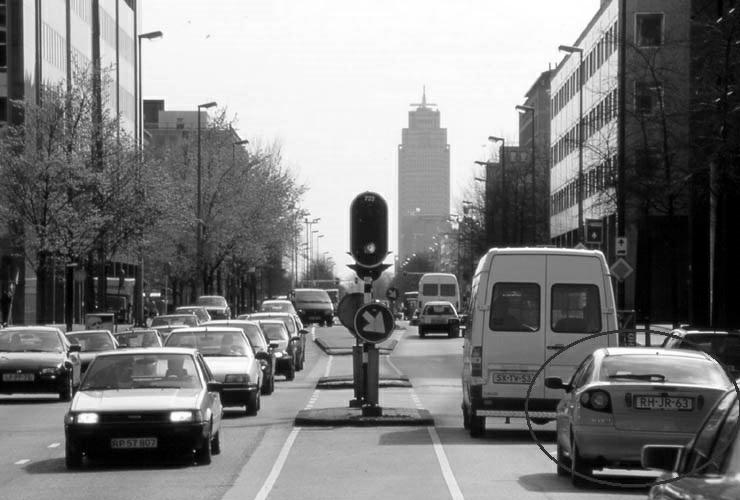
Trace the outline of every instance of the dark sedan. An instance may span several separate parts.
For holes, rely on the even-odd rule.
[[[302,370],[305,362],[306,338],[309,331],[305,329],[300,319],[295,315],[290,313],[272,312],[259,312],[246,315],[246,319],[257,321],[261,321],[267,319],[274,319],[281,320],[285,325],[288,331],[288,335],[292,338],[297,337],[296,346],[296,361],[295,370],[298,371]],[[244,316],[240,316],[242,319]]]
[[[662,346],[667,348],[678,349],[701,350],[711,355],[721,363],[729,372],[731,376],[736,377],[740,376],[740,331],[734,330],[720,330],[704,328],[677,328],[670,332],[672,336],[666,336]]]
[[[165,341],[172,330],[179,328],[196,327],[199,323],[198,317],[194,313],[191,312],[187,313],[183,313],[157,316],[151,320],[150,328],[157,330]]]
[[[80,354],[81,368],[81,372],[84,373],[91,362],[95,358],[99,352],[117,349],[117,343],[112,333],[108,330],[83,330],[81,331],[68,332],[66,335],[69,341],[74,345],[79,345],[81,350]]]
[[[231,310],[226,300],[223,296],[213,295],[205,295],[199,297],[196,301],[196,305],[205,307],[210,315],[212,319],[231,319]]]
[[[23,393],[57,393],[62,401],[69,401],[80,381],[80,371],[79,346],[73,345],[57,327],[27,326],[28,327],[13,327],[0,330],[0,393],[6,394]]]
[[[134,329],[116,333],[114,336],[118,345],[118,348],[135,348],[144,347],[151,348],[163,346],[162,338],[160,334],[156,329],[134,328]]]
[[[299,341],[298,337],[290,337],[287,329],[283,321],[276,319],[262,319],[257,321],[270,342],[277,359],[276,370],[276,374],[285,375],[287,380],[294,380],[298,353],[297,348]]]
[[[73,469],[82,466],[84,456],[90,458],[137,453],[157,453],[168,456],[179,453],[193,457],[198,464],[209,464],[212,456],[221,452],[220,430],[223,411],[220,398],[221,384],[216,381],[201,356],[194,349],[158,348],[121,350],[102,353],[91,363],[84,381],[65,416],[65,455],[67,468]]]

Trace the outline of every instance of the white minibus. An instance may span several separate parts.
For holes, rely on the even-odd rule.
[[[418,289],[418,302],[417,307],[420,311],[424,304],[429,301],[447,301],[452,303],[457,311],[460,309],[460,293],[457,279],[454,274],[446,273],[425,273],[420,279]]]

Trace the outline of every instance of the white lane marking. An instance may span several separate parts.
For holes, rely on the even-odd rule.
[[[311,333],[312,341],[315,342],[316,338],[316,327],[314,324],[311,328]]]
[[[415,405],[416,409],[420,410],[424,409],[424,407],[420,399],[416,393],[415,392],[413,388],[410,388],[409,391],[410,396],[412,400]]]
[[[399,377],[403,376],[403,374],[395,365],[392,361],[390,357],[387,357],[387,361],[389,365],[396,373]]]
[[[317,400],[319,396],[320,390],[316,388],[304,409],[308,410],[312,409]]]
[[[265,500],[270,493],[283,467],[292,446],[297,436],[301,429],[300,427],[294,427],[283,446],[269,474],[255,498],[255,500]]]
[[[329,357],[325,370],[323,377],[327,377],[330,375],[332,363],[334,358],[334,356],[329,356]]]
[[[15,465],[23,465],[30,462],[30,459],[24,459],[14,462]]]
[[[57,442],[53,443],[52,443],[47,447],[50,448],[55,448],[59,447],[61,443]]]
[[[445,481],[452,499],[455,500],[463,500],[464,497],[455,478],[450,465],[448,461],[439,437],[436,430],[432,425],[427,428],[433,443],[434,450],[436,455]]]

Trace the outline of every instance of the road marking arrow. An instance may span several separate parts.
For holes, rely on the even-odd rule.
[[[381,312],[373,316],[369,311],[364,311],[363,317],[367,322],[368,324],[364,331],[378,333],[385,333],[385,326]]]

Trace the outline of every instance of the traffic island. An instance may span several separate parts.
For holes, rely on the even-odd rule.
[[[318,389],[350,389],[354,388],[354,381],[352,375],[335,376],[321,377],[318,381],[316,387]],[[379,388],[412,387],[412,385],[407,376],[400,376],[396,377],[384,377],[380,378],[378,384]]]
[[[353,345],[355,345],[354,339],[350,342],[333,342],[324,338],[316,337],[315,342],[327,355],[351,355]],[[380,354],[385,355],[392,353],[398,343],[396,339],[391,339],[378,345],[377,347],[380,352]]]
[[[312,426],[328,427],[341,426],[369,427],[374,426],[434,426],[434,420],[430,413],[425,409],[383,407],[381,416],[363,416],[362,408],[339,407],[341,408],[330,408],[301,410],[295,418],[295,425],[303,427]]]

